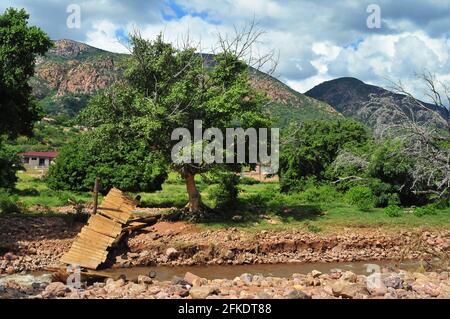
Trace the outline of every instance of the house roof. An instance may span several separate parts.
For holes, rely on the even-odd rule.
[[[57,157],[59,153],[57,151],[53,151],[51,152],[29,152],[19,153],[20,156],[32,157],[55,158]]]

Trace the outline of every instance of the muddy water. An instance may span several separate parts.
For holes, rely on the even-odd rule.
[[[349,270],[357,274],[366,275],[370,275],[378,267],[394,267],[400,269],[411,271],[415,271],[420,267],[420,263],[416,261],[410,261],[399,264],[393,261],[373,261],[369,262],[332,263],[301,263],[279,264],[236,265],[187,266],[173,267],[167,266],[145,267],[123,268],[115,268],[101,271],[116,279],[121,275],[125,275],[128,280],[136,280],[139,275],[147,275],[152,274],[157,280],[162,281],[170,280],[175,276],[183,277],[186,272],[191,272],[201,277],[209,279],[232,279],[244,273],[261,274],[265,276],[282,277],[289,277],[296,273],[300,273],[305,274],[313,270],[317,270],[327,274],[333,269]]]

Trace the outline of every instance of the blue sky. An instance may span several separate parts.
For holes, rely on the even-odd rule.
[[[50,34],[53,39],[68,38],[84,42],[103,49],[118,52],[125,52],[129,32],[138,28],[145,37],[152,38],[162,31],[166,40],[175,42],[188,33],[197,42],[202,51],[211,52],[217,42],[217,33],[232,33],[234,26],[241,26],[255,18],[266,32],[262,41],[255,47],[255,51],[266,52],[274,49],[279,51],[280,59],[275,76],[301,93],[324,81],[343,76],[353,76],[369,83],[386,86],[386,78],[404,81],[410,90],[421,91],[413,75],[427,70],[435,73],[439,79],[450,82],[450,59],[449,55],[450,41],[450,0],[361,0],[332,1],[320,0],[210,0],[160,0],[150,1],[130,0],[126,1],[112,0],[39,0],[1,0],[0,11],[8,7],[25,8],[31,15],[31,22]],[[68,4],[79,4],[81,12],[81,28],[67,28],[66,21],[68,17],[67,8]],[[370,14],[366,11],[369,4],[377,4],[381,11],[381,28],[369,29],[366,22]]]

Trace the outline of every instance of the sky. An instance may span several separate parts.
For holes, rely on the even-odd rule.
[[[314,0],[156,0],[149,1],[129,0],[124,1],[114,0],[0,0],[0,12],[9,7],[24,8],[31,14],[30,23],[39,26],[54,39],[72,39],[114,52],[127,52],[128,33],[138,29],[144,37],[152,39],[162,31],[166,40],[176,43],[189,33],[190,38],[198,42],[201,51],[210,52],[217,43],[217,34],[232,34],[234,27],[241,28],[254,19],[265,33],[255,48],[255,52],[265,53],[276,49],[279,55],[279,63],[274,75],[299,92],[304,92],[324,81],[346,76],[355,77],[368,83],[387,87],[390,81],[400,81],[413,93],[423,97],[423,86],[416,75],[427,71],[434,73],[437,79],[450,84],[450,0],[344,0],[336,1]],[[74,22],[74,6],[79,9],[79,25],[67,23],[68,19]]]

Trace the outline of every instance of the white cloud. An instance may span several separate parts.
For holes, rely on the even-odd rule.
[[[280,56],[279,66],[276,74],[283,81],[303,92],[324,80],[345,76],[352,76],[373,84],[386,85],[385,78],[402,81],[412,88],[416,88],[413,73],[425,70],[437,73],[438,78],[449,79],[450,67],[448,30],[450,30],[450,2],[435,0],[412,1],[402,0],[380,0],[382,24],[382,29],[368,29],[366,25],[367,7],[371,0],[358,1],[292,0],[277,1],[273,0],[219,0],[213,1],[195,0],[147,1],[129,0],[125,2],[117,0],[81,0],[83,27],[77,31],[65,29],[65,2],[54,0],[33,1],[29,0],[4,0],[0,6],[24,6],[30,11],[33,21],[40,25],[55,38],[73,38],[103,49],[118,52],[127,51],[116,37],[117,30],[132,31],[133,26],[139,27],[146,38],[153,38],[163,30],[166,39],[175,42],[190,32],[192,40],[201,41],[201,51],[210,52],[217,39],[217,32],[232,33],[234,25],[241,26],[255,18],[267,32],[258,47],[259,51],[279,50]],[[171,10],[173,19],[165,22],[162,13]],[[186,15],[178,19],[174,5],[179,7]]]
[[[116,35],[116,31],[120,29],[120,27],[113,24],[113,23],[106,20],[101,21],[93,23],[93,30],[89,31],[86,35],[87,39],[86,43],[95,47],[101,48],[101,49],[113,52],[124,53],[128,52],[126,46],[120,42]]]

